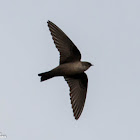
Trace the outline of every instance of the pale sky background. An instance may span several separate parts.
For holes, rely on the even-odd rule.
[[[138,0],[52,0],[0,0],[0,63],[1,67],[0,72],[0,132],[7,135],[7,140],[140,140],[140,1]],[[78,121],[74,119],[71,107],[69,93],[69,89],[67,84],[62,77],[52,79],[45,82],[41,83],[39,78],[38,73],[50,70],[59,64],[59,54],[54,44],[47,25],[48,20],[52,21],[66,33],[79,49],[82,55],[82,60],[91,62],[95,65],[86,72],[89,78],[88,93],[83,113]]]

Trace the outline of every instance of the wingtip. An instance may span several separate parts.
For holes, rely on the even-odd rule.
[[[52,21],[48,20],[47,23],[49,24],[50,23],[54,23]]]
[[[76,120],[78,120],[80,117],[82,113],[82,110],[78,110],[80,111],[76,110],[77,111],[74,110],[73,109],[74,113],[73,111],[74,114],[73,114]]]
[[[75,120],[78,120],[79,119],[81,114],[78,112],[79,113],[75,112],[75,114],[73,111],[73,113]]]
[[[48,25],[50,21],[48,19],[47,23]]]
[[[80,116],[74,116],[75,120],[77,121],[78,120]]]
[[[76,122],[78,119],[80,119],[75,117]]]

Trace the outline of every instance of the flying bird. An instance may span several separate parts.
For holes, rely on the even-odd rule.
[[[41,76],[41,82],[57,76],[63,76],[70,88],[70,97],[73,111],[75,119],[78,120],[83,110],[83,109],[85,102],[87,91],[88,83],[88,79],[86,73],[84,73],[92,64],[88,62],[79,61],[81,60],[81,54],[80,52],[75,45],[63,31],[52,22],[50,21],[48,21],[48,26],[52,36],[54,43],[60,54],[60,65],[55,68],[47,72],[41,73],[37,75],[40,76]]]

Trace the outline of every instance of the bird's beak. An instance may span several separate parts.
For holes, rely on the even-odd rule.
[[[92,63],[91,66],[94,66]]]

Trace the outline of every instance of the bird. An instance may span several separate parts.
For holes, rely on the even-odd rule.
[[[84,72],[92,66],[93,66],[90,62],[82,61],[81,60],[81,54],[77,47],[76,46],[64,32],[57,26],[52,22],[48,20],[48,26],[53,40],[55,45],[59,52],[60,56],[59,65],[53,69],[49,71],[38,74],[38,76],[42,77],[40,79],[41,83],[42,82],[51,78],[59,76],[65,77],[64,78],[67,83],[69,87],[70,93],[70,98],[72,106],[73,112],[73,114],[76,120],[78,120],[83,110],[86,98],[87,92],[88,82],[88,78],[85,72]]]

